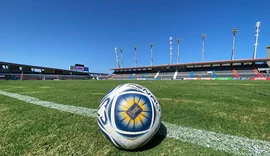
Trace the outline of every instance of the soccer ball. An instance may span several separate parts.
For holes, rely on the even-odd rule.
[[[129,150],[138,148],[144,145],[155,135],[159,128],[161,123],[161,109],[158,101],[156,97],[146,88],[140,85],[132,83],[128,83],[126,84],[120,85],[113,89],[108,92],[106,96],[102,99],[98,110],[98,114],[97,119],[99,128],[105,137],[114,145],[118,148],[123,149]]]

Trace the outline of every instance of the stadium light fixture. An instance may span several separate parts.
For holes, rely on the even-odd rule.
[[[150,63],[152,67],[153,63],[152,50],[153,44],[151,42],[150,44]]]
[[[135,45],[134,47],[134,58],[135,68],[137,65],[136,53],[136,49],[137,49]]]
[[[256,27],[255,36],[255,41],[254,48],[253,59],[256,59],[256,55],[258,43],[259,31],[261,30],[259,30],[261,22],[257,21],[259,22],[256,22],[256,24],[255,29]]]
[[[172,48],[173,50],[172,46],[173,42],[172,44],[173,40],[172,37],[169,38],[170,42],[170,64],[172,64]]]
[[[117,48],[115,46],[115,51],[116,59],[117,67],[120,68],[119,60],[118,59],[118,55]]]
[[[122,47],[120,50],[121,58],[121,63],[123,69],[123,65],[122,52]]]
[[[202,63],[204,60],[204,44],[206,36],[206,33],[203,33],[202,36]]]
[[[237,27],[236,29],[235,27],[232,32],[233,36],[233,40],[232,51],[231,60],[234,60],[235,50],[235,46],[236,34],[238,31]]]
[[[178,65],[180,62],[180,38],[177,38],[178,48],[177,61]]]

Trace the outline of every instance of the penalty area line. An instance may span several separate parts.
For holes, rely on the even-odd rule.
[[[185,142],[199,145],[205,147],[211,148],[215,150],[218,150],[239,155],[270,155],[270,142],[268,141],[258,140],[229,135],[203,130],[196,129],[177,125],[172,124],[164,122],[162,122],[167,129],[167,137],[171,138]],[[97,117],[97,109],[92,109],[88,108],[69,105],[60,104],[52,102],[46,101],[41,100],[37,98],[23,95],[15,93],[12,93],[0,90],[0,95],[2,95],[16,99],[24,102],[58,110],[71,113],[89,117]]]

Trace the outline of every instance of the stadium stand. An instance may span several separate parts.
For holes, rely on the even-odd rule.
[[[181,71],[183,72],[179,72],[178,71],[177,76],[176,78],[180,78],[191,77],[191,73],[189,72]]]
[[[259,78],[268,77],[270,72],[269,64],[270,58],[264,58],[262,59],[257,59],[235,60],[223,61],[203,62],[182,64],[166,65],[160,66],[142,67],[124,68],[120,68],[111,69],[114,70],[114,77],[117,78],[122,77],[119,79],[152,79],[169,80],[173,79],[194,78]],[[126,74],[130,76],[122,76]],[[261,71],[264,72],[262,75]]]
[[[241,66],[239,67],[235,67],[236,70],[240,77],[248,77],[246,78],[253,77],[257,77],[257,74],[255,73],[255,69],[254,69],[250,66]]]
[[[172,79],[174,75],[175,71],[161,71],[157,77],[157,78],[164,79]],[[154,78],[153,76],[152,78]]]
[[[100,73],[93,73],[69,70],[53,68],[37,66],[27,65],[23,64],[19,64],[7,62],[0,62],[0,80],[22,80],[20,79],[27,80],[80,80],[91,79],[95,77],[101,78],[106,78],[110,74]]]

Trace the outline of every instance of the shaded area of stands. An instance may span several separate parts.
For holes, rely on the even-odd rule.
[[[95,73],[87,71],[83,71],[81,70],[79,71],[75,70],[59,69],[55,68],[38,66],[32,65],[20,64],[0,61],[0,79],[3,80],[16,80],[20,79],[29,80],[53,80],[57,79],[62,80],[66,80],[70,79],[75,80],[83,80],[91,78],[103,78],[109,76],[109,74],[103,73]]]
[[[78,75],[60,75],[42,74],[24,74],[8,73],[1,73],[0,75],[0,79],[3,80],[35,80],[81,80],[90,79],[93,77]]]
[[[120,79],[124,79],[145,78],[152,78],[167,79],[171,79],[192,78],[241,78],[262,77],[266,77],[270,76],[270,70],[264,71],[264,73],[260,72],[257,68],[264,68],[269,69],[269,66],[266,64],[251,64],[243,65],[239,64],[241,65],[232,66],[228,65],[228,66],[206,67],[197,67],[172,70],[172,69],[168,70],[154,71],[147,72],[145,71],[135,72],[137,71],[131,72],[133,71],[116,73],[113,74],[113,78]]]
[[[164,79],[172,79],[175,73],[175,70],[169,70],[167,71],[160,71],[160,72],[157,77],[157,78]]]

